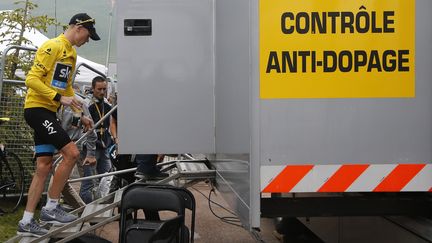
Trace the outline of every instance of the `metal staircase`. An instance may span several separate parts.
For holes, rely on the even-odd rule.
[[[30,242],[34,243],[39,242],[48,242],[52,239],[56,239],[58,243],[67,242],[71,240],[94,230],[111,222],[118,220],[121,217],[115,209],[120,205],[122,193],[126,187],[122,188],[113,192],[102,198],[96,200],[71,212],[76,215],[81,215],[78,219],[68,224],[61,226],[51,226],[48,234],[38,238],[34,237],[22,237],[18,235],[6,241],[6,243],[25,242]],[[195,160],[191,157],[185,156],[193,159],[187,160],[177,160],[169,161],[157,164],[162,167],[161,171],[170,173],[168,177],[158,181],[145,181],[149,184],[161,185],[162,184],[170,184],[181,187],[189,187],[200,181],[207,180],[213,180],[216,174],[215,170],[211,169],[207,160]],[[136,168],[93,176],[90,178],[96,178],[134,171]],[[75,181],[89,179],[89,177],[72,180]]]

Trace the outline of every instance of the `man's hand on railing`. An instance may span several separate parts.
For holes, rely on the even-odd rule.
[[[88,156],[84,159],[83,164],[84,165],[88,165],[92,166],[96,164],[96,158],[92,156]]]
[[[84,128],[84,132],[86,132],[92,128],[94,124],[93,123],[92,119],[91,119],[88,117],[83,115],[82,117],[81,115],[81,123],[83,124]]]

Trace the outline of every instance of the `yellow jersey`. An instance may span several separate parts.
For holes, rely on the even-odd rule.
[[[25,82],[28,89],[26,98],[24,108],[31,108],[38,107],[45,108],[55,113],[60,105],[60,101],[55,101],[54,98],[57,94],[64,96],[74,96],[74,91],[72,87],[72,75],[75,69],[76,61],[77,57],[76,50],[63,34],[47,41],[37,50],[34,62],[32,67],[28,74]]]

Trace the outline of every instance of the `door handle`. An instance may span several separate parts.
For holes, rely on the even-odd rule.
[[[124,35],[127,36],[151,36],[152,34],[152,20],[150,19],[125,19],[124,22]]]

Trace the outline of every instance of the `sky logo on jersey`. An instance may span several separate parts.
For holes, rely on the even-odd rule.
[[[47,129],[49,135],[57,133],[57,132],[52,125],[53,125],[53,123],[47,120],[45,120],[42,125]]]
[[[53,78],[51,84],[52,87],[60,89],[65,90],[67,86],[69,77],[70,77],[72,69],[72,66],[68,64],[60,63],[56,63],[55,69],[54,71]]]

